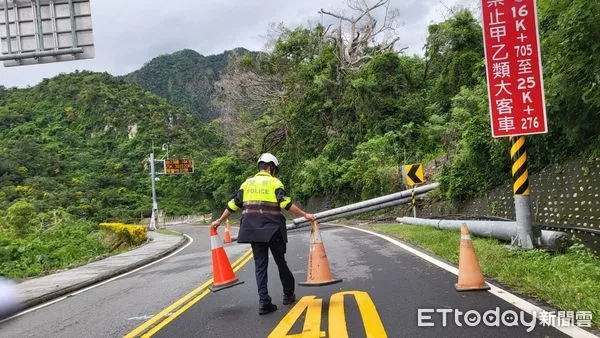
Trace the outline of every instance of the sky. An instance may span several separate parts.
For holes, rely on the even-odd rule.
[[[77,70],[88,70],[123,75],[138,69],[154,57],[187,48],[195,50],[204,55],[218,54],[240,46],[250,50],[264,50],[269,24],[282,22],[287,28],[321,22],[321,15],[317,13],[321,8],[331,12],[348,11],[345,0],[183,0],[158,1],[138,0],[91,0],[94,39],[96,55],[93,59],[14,67],[0,66],[0,85],[7,87],[21,87],[32,86],[47,78]],[[427,34],[427,25],[441,21],[449,16],[449,8],[472,7],[477,0],[390,0],[391,7],[399,10],[398,47],[407,47],[406,54],[423,54],[423,47]],[[371,4],[375,0],[366,0]]]

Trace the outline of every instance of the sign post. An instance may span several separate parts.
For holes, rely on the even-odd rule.
[[[404,176],[405,181],[408,186],[412,186],[412,190],[411,199],[413,211],[413,217],[417,218],[416,214],[415,195],[415,188],[417,184],[423,184],[425,180],[424,179],[423,164],[413,164],[411,165],[405,165],[402,169]]]
[[[162,149],[167,151],[166,160],[156,160],[153,151],[150,155],[149,161],[150,163],[150,167],[152,187],[152,210],[151,221],[149,226],[149,230],[158,230],[158,208],[156,196],[156,186],[155,181],[157,180],[156,175],[159,174],[175,174],[194,173],[194,164],[193,159],[188,158],[180,159],[168,159],[168,144],[163,144]],[[156,172],[156,162],[162,162],[163,171]]]
[[[547,122],[544,95],[542,70],[535,0],[482,0],[483,22],[483,31],[492,137],[510,137],[512,145],[511,150],[513,185],[515,200],[515,213],[517,225],[517,237],[515,241],[520,248],[531,249],[539,242],[539,236],[534,237],[532,223],[525,141],[525,135],[547,133]]]

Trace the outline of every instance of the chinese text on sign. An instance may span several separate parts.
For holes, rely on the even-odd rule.
[[[512,136],[543,133],[547,133],[547,127],[540,53],[537,25],[536,7],[535,0],[482,0],[483,23],[486,64],[492,133],[493,137]]]

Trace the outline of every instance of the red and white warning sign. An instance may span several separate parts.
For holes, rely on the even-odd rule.
[[[544,96],[542,71],[535,0],[482,0],[483,24],[483,30],[491,121],[493,137],[500,137],[543,133],[547,133],[547,122]]]

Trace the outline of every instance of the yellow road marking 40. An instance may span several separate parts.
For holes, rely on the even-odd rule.
[[[358,306],[367,337],[386,338],[387,335],[374,303],[368,294],[363,291],[345,291],[334,294],[330,297],[328,317],[328,321],[329,337],[344,338],[349,336],[347,329],[344,306],[344,295],[354,296]],[[290,337],[301,338],[317,338],[326,337],[326,332],[321,331],[321,323],[322,299],[316,298],[316,296],[305,296],[293,307],[274,329],[268,337],[271,338]],[[306,310],[306,314],[301,334],[290,334],[291,329]]]

